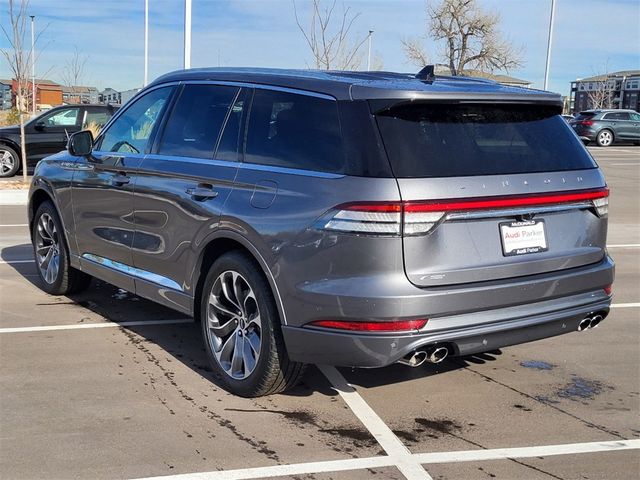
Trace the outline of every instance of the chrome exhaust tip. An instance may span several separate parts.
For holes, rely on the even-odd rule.
[[[592,320],[591,317],[586,317],[579,322],[577,330],[579,331],[583,331],[590,328]]]
[[[427,361],[436,364],[441,362],[446,359],[449,353],[448,349],[443,346],[439,346],[441,347],[436,347],[432,348],[427,351]]]
[[[422,350],[417,350],[407,355],[401,359],[396,362],[398,363],[412,367],[418,367],[424,363],[427,359],[427,352]]]
[[[589,328],[596,328],[603,319],[603,316],[599,314],[595,314],[590,320]]]

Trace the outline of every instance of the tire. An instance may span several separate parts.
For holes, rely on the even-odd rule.
[[[60,219],[54,206],[50,201],[45,201],[39,206],[34,217],[32,232],[33,246],[38,274],[42,282],[41,288],[46,292],[53,295],[66,295],[80,292],[89,286],[92,277],[70,266],[68,247]]]
[[[10,147],[4,144],[0,144],[0,178],[12,177],[17,173],[20,167],[20,159],[16,151]]]
[[[205,281],[200,302],[200,320],[206,352],[214,372],[218,373],[226,389],[233,394],[245,397],[256,397],[278,393],[296,385],[304,373],[305,364],[289,361],[284,344],[279,317],[271,289],[258,264],[248,254],[238,251],[231,251],[219,257],[210,268]]]
[[[596,138],[596,142],[599,147],[607,147],[614,143],[614,137],[613,132],[607,129],[603,129],[598,133]]]

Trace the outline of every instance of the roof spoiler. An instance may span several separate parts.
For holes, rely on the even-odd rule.
[[[436,78],[435,73],[435,69],[434,65],[427,65],[419,71],[415,76],[415,78],[426,82],[433,82]]]

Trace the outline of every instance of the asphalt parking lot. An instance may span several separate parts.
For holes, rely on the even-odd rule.
[[[401,364],[378,370],[357,370],[310,367],[303,383],[289,393],[252,400],[235,397],[221,389],[206,363],[197,325],[176,313],[100,282],[76,297],[51,297],[40,291],[30,246],[24,206],[0,206],[0,477],[4,479],[57,478],[99,479],[164,477],[178,480],[260,478],[361,479],[461,479],[625,479],[638,478],[640,455],[640,147],[589,148],[605,171],[611,191],[608,247],[618,266],[612,314],[599,328],[480,355],[412,369]]]

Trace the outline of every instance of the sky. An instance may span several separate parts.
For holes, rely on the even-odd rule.
[[[41,32],[37,47],[36,76],[61,82],[65,63],[70,60],[76,47],[88,57],[82,83],[103,89],[109,87],[120,90],[142,86],[144,67],[144,0],[30,0],[30,14],[36,16],[36,32]],[[313,63],[312,57],[296,24],[291,0],[193,0],[192,67],[217,66],[246,66],[286,68],[306,68]],[[640,69],[640,0],[557,0],[550,72],[549,90],[567,95],[572,80],[610,71]],[[425,0],[337,0],[359,16],[352,29],[355,38],[363,38],[373,29],[373,56],[381,60],[385,70],[412,72],[418,69],[406,61],[401,44],[403,38],[422,37],[424,47],[433,63],[442,63],[437,44],[426,38],[427,22]],[[548,29],[551,0],[477,0],[481,8],[500,13],[500,29],[505,38],[522,50],[523,66],[508,73],[513,76],[531,81],[536,89],[543,86]],[[149,79],[183,67],[184,0],[149,0]],[[0,23],[8,29],[8,0],[0,0]],[[309,14],[309,0],[296,0],[300,17],[306,21]],[[10,77],[8,64],[0,57],[0,78]],[[7,48],[6,39],[0,37],[0,48]]]

